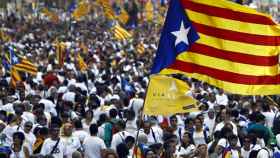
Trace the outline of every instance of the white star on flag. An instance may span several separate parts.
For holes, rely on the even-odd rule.
[[[13,63],[17,63],[18,62],[18,58],[14,56],[12,59],[13,61]]]
[[[190,32],[190,27],[189,27],[186,29],[184,25],[183,20],[181,23],[180,30],[171,32],[174,36],[176,36],[175,46],[176,46],[180,43],[182,42],[186,44],[187,45],[189,45],[188,36],[189,30]]]

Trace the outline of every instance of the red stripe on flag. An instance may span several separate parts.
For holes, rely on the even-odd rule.
[[[280,84],[280,75],[272,76],[254,76],[239,74],[217,69],[207,67],[198,65],[196,64],[185,62],[178,60],[176,60],[169,68],[171,69],[178,70],[189,73],[196,73],[206,75],[219,80],[230,82],[238,84],[255,85],[267,85]]]
[[[206,14],[210,16],[214,16],[223,18],[235,20],[244,22],[260,24],[269,25],[276,25],[271,19],[265,16],[255,14],[251,14],[237,11],[231,10],[229,9],[212,6],[207,5],[203,4],[196,3],[189,0],[181,0],[181,5],[182,3],[183,8],[202,13]]]
[[[278,56],[260,56],[245,54],[240,53],[236,52],[223,50],[212,47],[205,45],[196,43],[192,45],[189,51],[192,52],[199,54],[205,55],[207,56],[214,57],[227,60],[234,62],[242,63],[244,64],[248,64],[260,66],[273,66],[278,64]]]
[[[259,45],[274,46],[279,46],[280,36],[270,36],[260,35],[256,35],[245,33],[238,32],[234,31],[221,29],[212,27],[205,25],[192,22],[193,25],[199,33],[203,33],[203,34],[211,36],[222,39],[234,41],[247,43]]]

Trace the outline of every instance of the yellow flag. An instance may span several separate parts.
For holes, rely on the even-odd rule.
[[[117,40],[126,40],[132,37],[132,35],[126,30],[119,25],[117,24],[118,25],[114,25],[112,29],[111,29],[114,35]]]
[[[165,115],[165,116],[178,113],[182,113],[198,111],[198,109],[195,105],[197,101],[191,97],[187,95],[187,93],[190,89],[188,85],[184,82],[178,79],[162,75],[152,75],[150,78],[149,86],[147,91],[145,103],[144,108],[144,114],[151,115]]]
[[[0,40],[4,41],[5,42],[11,41],[11,37],[8,35],[2,30],[0,30]]]
[[[115,15],[114,11],[111,6],[109,0],[97,0],[97,3],[101,5],[102,7],[106,18],[110,20],[114,20],[115,19]]]
[[[43,8],[42,13],[46,15],[45,16],[49,17],[50,20],[54,23],[58,23],[59,19],[58,15],[53,12],[49,11],[47,8]]]
[[[11,69],[11,79],[10,83],[13,88],[17,88],[16,87],[17,82],[21,81],[21,78],[17,70],[13,67]]]
[[[126,24],[129,19],[129,16],[125,9],[121,9],[121,12],[119,16],[117,17],[119,22],[123,23],[121,24]]]
[[[92,6],[88,3],[82,1],[75,10],[72,15],[74,18],[74,19],[78,21],[79,19],[80,21],[80,18],[88,14],[89,14],[91,7]]]
[[[79,67],[81,71],[86,71],[88,67],[86,63],[85,64],[84,60],[80,55],[79,53],[77,56],[77,58]]]
[[[145,10],[146,16],[147,21],[152,21],[153,19],[153,14],[154,10],[153,9],[153,5],[151,1],[152,0],[148,0],[148,1],[145,6]]]
[[[136,46],[136,49],[137,53],[142,54],[145,52],[145,48],[143,43],[142,42],[140,43]]]

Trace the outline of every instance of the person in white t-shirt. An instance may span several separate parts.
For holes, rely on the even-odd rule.
[[[64,123],[63,130],[63,137],[62,135],[61,139],[64,143],[66,147],[66,152],[67,158],[71,158],[72,157],[72,153],[79,150],[81,147],[80,141],[78,137],[72,135],[73,128],[72,125],[73,124],[67,123],[65,125]]]
[[[216,101],[218,105],[221,105],[228,106],[229,99],[228,98],[226,94],[224,94],[224,92],[221,88],[219,91],[219,94],[216,94]]]
[[[113,135],[111,145],[111,149],[116,150],[116,148],[117,146],[125,141],[126,137],[130,135],[127,131],[123,130],[125,129],[125,122],[123,121],[118,121],[116,124],[116,129],[118,132]]]
[[[213,133],[215,122],[215,110],[213,109],[209,109],[207,115],[207,116],[204,120],[204,124],[206,125],[209,130],[209,135],[212,135]]]
[[[274,119],[275,117],[275,113],[271,110],[269,105],[264,103],[262,103],[262,112],[261,112],[265,117],[265,124],[268,128],[272,128]]]
[[[92,124],[89,129],[90,129],[90,136],[86,137],[83,144],[84,150],[84,152],[85,158],[101,158],[102,153],[103,153],[106,148],[106,146],[104,142],[101,138],[97,137],[98,130],[98,126],[96,124]]]
[[[46,139],[43,144],[41,150],[40,154],[42,154],[44,156],[48,155],[52,155],[55,158],[66,158],[66,146],[59,136],[60,130],[59,126],[55,124],[51,124],[50,131],[50,133],[51,137]]]
[[[82,145],[84,141],[84,140],[88,135],[89,137],[89,133],[83,129],[83,128],[82,124],[80,120],[76,120],[74,121],[75,131],[73,132],[73,136],[78,137],[81,143]]]
[[[176,115],[172,115],[174,116],[171,116],[169,120],[170,120],[170,127],[174,130],[173,135],[174,133],[177,137],[180,142],[185,131],[185,129],[181,127],[178,126],[178,117],[177,119]]]
[[[252,146],[250,137],[249,136],[245,136],[243,139],[243,147],[241,149],[241,153],[240,153],[243,158],[249,158],[249,157],[251,150]]]
[[[230,115],[230,110],[226,109],[222,109],[224,110],[221,110],[221,116],[222,122],[218,123],[215,128],[214,131],[218,131],[222,129],[228,122],[229,125],[230,123],[233,128],[233,134],[238,135],[237,130],[237,126],[230,120],[231,114]]]
[[[185,132],[183,136],[182,141],[178,146],[177,144],[176,150],[176,154],[175,152],[176,157],[186,157],[193,153],[195,150],[195,145],[194,145],[191,133],[187,132]]]
[[[207,143],[208,139],[208,135],[209,135],[207,131],[203,129],[203,124],[202,120],[197,117],[197,119],[196,117],[194,121],[195,125],[195,129],[192,134],[192,137],[195,145],[197,146],[201,144],[207,144],[208,142]]]
[[[28,146],[29,153],[32,154],[33,149],[32,147],[36,140],[36,138],[34,134],[32,133],[32,129],[33,125],[32,122],[29,121],[25,122],[24,127],[24,128],[23,132],[25,136],[25,142]]]
[[[96,122],[95,118],[94,120],[94,115],[93,111],[89,109],[89,111],[88,109],[85,113],[85,118],[83,119],[82,120],[83,129],[87,132],[89,133],[89,128],[91,124],[95,124]]]

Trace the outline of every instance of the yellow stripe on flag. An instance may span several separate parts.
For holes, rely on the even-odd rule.
[[[122,24],[126,24],[128,22],[129,18],[129,16],[127,12],[126,13],[126,9],[125,11],[122,7],[120,15],[117,17],[118,21],[122,23]]]
[[[144,114],[151,115],[169,115],[179,113],[183,113],[196,111],[198,110],[195,104],[196,104],[197,101],[191,97],[186,95],[188,94],[187,93],[190,89],[188,85],[184,82],[180,80],[162,75],[152,75],[151,77],[150,75],[150,80],[147,92],[146,97],[144,108]]]
[[[145,52],[145,48],[143,43],[139,43],[136,48],[137,52],[137,53],[142,54]]]
[[[204,44],[218,49],[222,48],[224,50],[229,51],[233,51],[245,54],[253,55],[260,56],[258,55],[265,56],[273,56],[278,55],[279,51],[279,46],[265,46],[252,44],[240,42],[233,41],[221,39],[214,37],[202,34],[203,33],[199,33],[200,39],[195,43]]]
[[[72,15],[74,18],[74,19],[78,21],[79,19],[80,21],[80,18],[87,15],[88,14],[89,14],[91,8],[89,7],[91,7],[90,4],[84,1],[80,2],[77,8],[77,10],[76,8]]]
[[[12,67],[11,70],[11,79],[10,83],[14,89],[15,87],[16,89],[16,86],[17,82],[21,81],[21,78],[18,72],[15,68]]]
[[[0,30],[0,40],[4,41],[5,42],[11,41],[11,37],[8,35],[2,30]]]
[[[187,10],[188,18],[189,16],[190,20],[197,23],[222,29],[230,30],[240,32],[252,34],[263,35],[280,36],[280,32],[276,32],[274,31],[280,28],[278,25],[272,25],[268,27],[269,26],[264,25],[251,23],[249,26],[248,23],[234,20],[218,17],[206,15],[206,14],[196,12],[191,10]]]
[[[154,13],[153,5],[151,1],[152,0],[148,0],[146,3],[145,8],[145,12],[147,21],[152,21],[153,19],[153,11]]]
[[[111,20],[115,19],[115,15],[114,11],[111,6],[109,0],[98,0],[97,3],[101,5],[103,7],[103,11],[106,18],[110,20]]]
[[[59,18],[58,15],[53,12],[49,11],[47,8],[43,8],[42,13],[46,15],[53,23],[58,23],[59,22]]]
[[[176,70],[170,69],[164,69],[159,73],[162,74],[176,74],[180,73],[181,74],[185,74],[186,76],[190,76],[195,79],[205,82],[222,89],[226,87],[227,89],[224,91],[236,94],[247,95],[260,95],[260,91],[262,95],[269,95],[279,93],[280,89],[280,86],[272,85],[254,85],[238,84],[230,82],[228,82],[216,79],[212,77],[210,77],[206,75],[195,73],[196,74],[187,73],[183,71]]]
[[[241,6],[240,4],[229,2],[231,1],[222,0],[222,3],[217,3],[217,0],[190,0],[196,3],[204,4],[210,6],[224,8],[228,9],[229,8],[233,9],[233,10],[245,13],[253,14],[257,15],[261,15],[265,17],[269,17],[269,18],[271,17],[267,15],[256,11],[257,10],[247,7],[239,7]]]
[[[126,40],[132,37],[132,35],[126,30],[119,25],[114,25],[116,26],[113,26],[112,30],[114,34],[115,37],[119,40]]]
[[[81,71],[86,71],[88,67],[86,63],[85,64],[84,60],[80,55],[79,53],[77,56],[77,58],[79,67]]]

